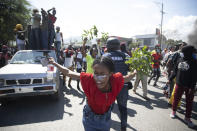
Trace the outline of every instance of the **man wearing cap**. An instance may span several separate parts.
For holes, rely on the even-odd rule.
[[[14,30],[16,34],[16,39],[17,49],[20,50],[24,50],[25,48],[25,32],[27,31],[23,30],[23,28],[22,24],[17,24]]]
[[[127,58],[130,56],[126,53],[124,53],[120,51],[120,41],[117,39],[112,37],[107,40],[107,49],[108,53],[106,53],[102,56],[107,56],[111,57],[115,65],[115,73],[118,72],[122,73],[122,75],[127,75],[127,73],[129,70],[128,65],[125,64],[126,58]],[[124,89],[123,87],[120,93],[117,97],[117,101],[120,113],[121,125],[121,131],[126,131],[127,121],[127,108],[128,90],[128,85],[126,84],[124,84]]]

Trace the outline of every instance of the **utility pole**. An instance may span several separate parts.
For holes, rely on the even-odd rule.
[[[163,2],[162,2],[161,15],[161,27],[160,31],[161,29],[160,38],[160,43],[162,48],[163,36],[162,37],[163,34],[162,30],[163,24],[163,16],[165,12],[163,10]]]
[[[164,9],[164,5],[162,0],[161,7],[162,5],[161,9],[160,13],[161,11],[161,25],[160,29],[161,31],[160,36],[161,34],[160,39],[160,43],[162,48],[163,38],[163,16],[165,13],[163,7]]]
[[[163,0],[162,1],[162,3],[158,2],[155,1],[154,3],[158,5],[161,5],[161,12],[160,10],[161,14],[161,18],[160,31],[159,43],[161,46],[162,48],[163,36],[163,15],[165,14],[164,9],[164,7]]]

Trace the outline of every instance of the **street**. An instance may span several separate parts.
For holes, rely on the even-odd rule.
[[[23,97],[9,101],[7,104],[3,104],[0,108],[0,131],[83,131],[82,118],[82,113],[83,107],[86,102],[84,94],[76,89],[77,82],[73,80],[72,82],[72,88],[66,87],[68,88],[63,87],[63,92],[59,101],[55,101],[48,96],[28,97]],[[189,131],[193,131],[197,129],[189,129],[183,121],[184,117],[185,109],[185,95],[182,99],[182,105],[180,110],[179,108],[177,114],[178,118],[172,120],[169,115],[172,110],[168,106],[166,98],[163,96],[161,86],[165,83],[165,79],[163,76],[158,83],[159,87],[153,87],[152,84],[148,86],[148,97],[152,100],[148,101],[144,100],[141,96],[142,92],[142,88],[138,88],[137,93],[139,94],[134,94],[132,90],[129,90],[128,109],[128,131]],[[112,114],[112,120],[111,131],[119,131],[120,129],[119,111],[116,103]],[[197,95],[195,97],[192,115],[192,121],[197,125]]]

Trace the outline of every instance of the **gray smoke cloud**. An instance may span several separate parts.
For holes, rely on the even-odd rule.
[[[188,35],[188,43],[191,45],[195,46],[196,50],[197,48],[197,21],[196,19],[194,26],[194,28],[193,32]]]

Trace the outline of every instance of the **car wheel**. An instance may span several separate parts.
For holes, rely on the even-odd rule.
[[[59,99],[59,92],[57,92],[53,94],[52,97],[53,100],[58,101]]]

